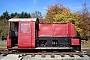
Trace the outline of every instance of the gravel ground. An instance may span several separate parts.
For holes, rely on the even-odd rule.
[[[20,55],[14,54],[10,54],[6,56],[1,59],[2,60],[19,60],[21,59],[17,57]]]
[[[62,57],[59,55],[53,55],[56,56],[52,58],[51,55],[45,55],[45,57],[43,57],[40,55],[36,55],[33,57],[30,55],[23,56],[19,54],[10,54],[6,56],[4,56],[0,55],[0,60],[90,60],[90,57],[86,55],[83,55],[83,57],[81,57],[78,55],[74,55],[74,57],[70,57],[69,55],[64,55],[64,57]]]
[[[5,57],[1,54],[0,56],[0,60]]]

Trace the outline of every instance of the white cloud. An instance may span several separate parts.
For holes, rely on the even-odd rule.
[[[37,2],[37,0],[33,0],[33,3],[32,8],[34,8]]]

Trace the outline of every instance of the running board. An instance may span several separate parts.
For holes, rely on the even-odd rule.
[[[37,49],[72,49],[72,47],[36,47],[38,48],[34,48]]]

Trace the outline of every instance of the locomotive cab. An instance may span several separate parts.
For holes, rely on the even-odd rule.
[[[7,48],[10,49],[14,48],[15,49],[23,49],[27,48],[32,49],[30,48],[35,48],[35,25],[37,18],[11,18],[13,19],[9,19],[8,22],[9,22],[8,26],[8,30],[7,43]]]

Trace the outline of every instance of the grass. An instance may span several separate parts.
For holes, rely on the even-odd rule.
[[[90,40],[86,41],[83,42],[82,40],[81,47],[84,48],[90,48]]]
[[[81,43],[81,47],[84,48],[90,48],[90,41],[86,41],[88,42]]]
[[[0,48],[6,48],[6,41],[0,41]]]

